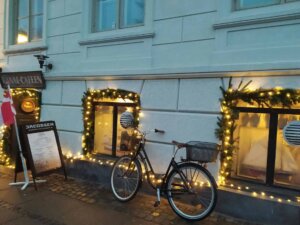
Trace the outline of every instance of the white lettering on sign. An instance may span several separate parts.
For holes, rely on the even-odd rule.
[[[27,125],[25,126],[27,130],[41,128],[53,127],[55,124],[52,122],[47,122],[49,123],[45,123],[33,124]]]

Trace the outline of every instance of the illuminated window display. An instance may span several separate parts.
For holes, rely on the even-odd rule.
[[[279,113],[280,110],[269,110],[266,109],[257,111],[264,111],[263,113],[247,112],[247,108],[242,108],[237,120],[237,128],[234,135],[237,141],[236,144],[237,149],[234,163],[234,176],[253,180],[264,183],[273,184],[277,186],[284,186],[295,189],[300,189],[300,147],[289,145],[283,138],[283,129],[289,121],[300,120],[300,116],[296,114],[291,114]],[[276,126],[274,133],[273,126]],[[254,109],[249,109],[249,111],[254,111]],[[285,110],[289,112],[293,110]],[[272,118],[272,125],[271,124],[271,116]]]

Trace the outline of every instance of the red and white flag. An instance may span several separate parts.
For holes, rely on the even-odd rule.
[[[16,116],[16,111],[13,105],[13,101],[10,95],[9,91],[4,91],[3,97],[4,95],[3,101],[1,107],[1,114],[2,120],[5,125],[9,125],[13,124],[15,120],[14,119],[15,114]]]

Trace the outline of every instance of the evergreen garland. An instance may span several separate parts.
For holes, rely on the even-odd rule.
[[[4,165],[8,166],[12,164],[12,163],[15,159],[12,160],[11,158],[15,157],[15,156],[12,150],[12,145],[11,141],[12,135],[12,131],[11,126],[2,126],[1,130],[0,151],[0,165]],[[36,108],[34,112],[37,120],[39,120],[40,116],[41,96],[41,92],[33,89],[11,89],[11,92],[14,99],[18,98],[22,99],[29,98],[33,98],[38,102],[39,106],[39,107]]]
[[[132,101],[130,102],[136,103],[137,106],[133,108],[134,123],[134,127],[137,127],[139,123],[140,101],[139,95],[135,93],[120,89],[112,89],[108,88],[104,90],[96,90],[88,89],[84,94],[82,100],[82,105],[83,109],[82,111],[83,117],[83,121],[84,129],[82,137],[82,149],[84,154],[90,153],[94,148],[94,131],[95,127],[94,123],[95,115],[95,106],[94,102],[99,101],[105,101],[107,99],[113,100],[120,99],[125,102],[127,100]]]
[[[220,174],[221,176],[221,182],[225,182],[225,178],[229,176],[232,168],[232,160],[233,154],[236,150],[234,135],[234,132],[237,126],[236,121],[238,117],[238,113],[235,109],[238,105],[238,101],[242,101],[251,105],[255,105],[260,108],[269,108],[276,107],[289,108],[294,105],[298,104],[300,101],[300,93],[298,90],[277,88],[271,89],[262,89],[252,90],[248,89],[249,84],[253,81],[250,81],[244,85],[242,80],[239,84],[237,89],[234,89],[232,85],[232,79],[230,77],[228,87],[226,90],[222,87],[220,87],[223,96],[220,100],[221,108],[221,117],[218,117],[217,128],[215,132],[216,137],[221,141],[222,148],[221,153],[221,162],[222,162]]]

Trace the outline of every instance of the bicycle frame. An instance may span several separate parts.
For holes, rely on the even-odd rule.
[[[187,177],[179,170],[178,171],[178,166],[183,163],[179,162],[179,163],[175,161],[175,157],[177,152],[180,148],[177,148],[172,158],[164,175],[163,176],[162,181],[159,186],[154,184],[151,179],[152,176],[155,176],[155,173],[149,158],[147,154],[144,145],[145,147],[145,139],[143,138],[139,144],[139,146],[137,152],[133,155],[132,160],[136,160],[136,159],[142,164],[144,168],[146,173],[147,181],[153,189],[157,189],[158,187],[161,191],[165,192],[168,191],[165,186],[167,177],[170,172],[172,168],[179,172],[179,174],[184,182],[184,184],[183,184],[186,189],[190,191],[191,187],[187,181]]]

